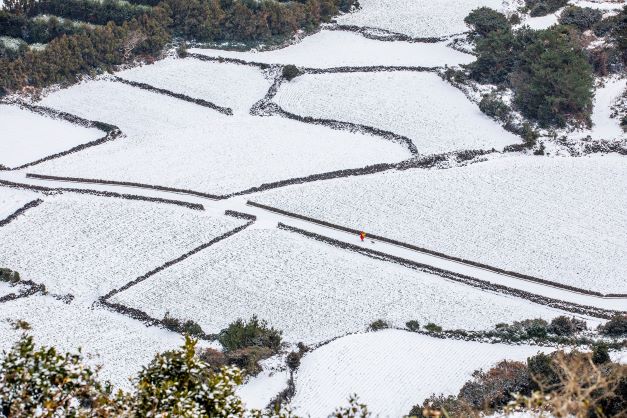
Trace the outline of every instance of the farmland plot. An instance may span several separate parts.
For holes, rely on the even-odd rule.
[[[208,49],[190,49],[190,52],[216,57],[233,58],[270,64],[291,64],[299,66],[315,68],[327,68],[351,66],[408,66],[435,67],[449,65],[468,64],[476,59],[471,55],[465,54],[446,47],[445,43],[429,43],[387,42],[368,39],[358,34],[350,32],[323,30],[315,34],[307,37],[299,43],[280,49],[262,52],[243,52]]]
[[[50,118],[13,105],[0,104],[0,126],[2,126],[2,140],[0,140],[0,164],[10,168],[15,167],[38,160],[47,156],[68,150],[78,145],[93,141],[105,135],[103,131],[93,128],[87,128],[75,125],[63,120]]]
[[[624,278],[627,274],[624,256],[627,251],[627,166],[625,157],[617,155],[596,155],[582,158],[505,157],[463,167],[441,170],[425,170],[419,169],[355,178],[340,179],[270,192],[257,198],[258,202],[391,238],[455,256],[577,287],[607,293],[626,293]],[[358,195],[345,191],[358,190]]]
[[[28,322],[32,328],[28,333],[34,337],[36,345],[54,346],[61,352],[77,352],[80,346],[87,363],[93,366],[102,365],[99,375],[103,380],[110,380],[117,388],[130,389],[131,385],[128,378],[135,377],[142,367],[150,362],[156,353],[170,350],[182,345],[183,341],[181,335],[155,327],[146,327],[140,322],[101,308],[94,308],[74,302],[67,304],[52,297],[40,295],[3,303],[0,309],[0,351],[9,349],[20,337],[23,331],[14,329],[11,323],[21,319]],[[208,343],[200,342],[199,346],[208,346]]]
[[[139,284],[113,296],[111,301],[142,310],[154,317],[163,317],[166,311],[176,318],[196,320],[208,333],[216,333],[238,318],[250,318],[254,313],[282,331],[289,342],[317,342],[348,333],[363,330],[375,319],[384,318],[400,326],[410,319],[416,319],[423,323],[433,321],[448,328],[485,329],[501,322],[533,317],[551,318],[559,315],[559,311],[518,299],[479,290],[431,275],[343,250],[282,230],[250,229],[211,247],[211,251],[203,251]]]
[[[365,403],[373,416],[405,416],[414,404],[419,404],[433,393],[446,395],[457,394],[462,385],[471,378],[472,371],[480,368],[487,369],[503,359],[523,361],[528,357],[545,350],[536,346],[492,344],[433,338],[426,336],[398,330],[385,330],[380,332],[350,335],[339,339],[317,349],[304,357],[295,378],[296,392],[291,405],[300,416],[325,417],[338,405],[345,405],[349,396],[356,393],[361,403]]]
[[[0,186],[0,222],[28,203],[39,198],[42,195],[29,191]]]
[[[237,112],[247,113],[252,105],[264,96],[271,84],[271,80],[265,78],[261,71],[253,67],[227,63],[205,62],[193,59],[180,59],[169,57],[152,64],[126,70],[116,74],[123,79],[149,84],[153,86],[209,101],[223,107],[228,107],[233,109]]]
[[[23,278],[44,284],[49,292],[60,294],[72,294],[78,298],[93,300],[124,284],[242,224],[235,219],[210,217],[201,212],[170,205],[92,196],[64,194],[46,198],[44,202],[0,229],[0,266],[5,266],[19,272]]]
[[[520,142],[520,138],[506,131],[499,125],[485,115],[458,90],[431,73],[363,73],[304,75],[289,83],[284,83],[273,100],[286,110],[304,116],[338,120],[373,126],[411,138],[421,154],[438,153],[460,149],[501,149],[506,145]]]
[[[354,12],[340,16],[337,20],[339,24],[360,26],[376,28],[404,34],[413,37],[440,37],[469,31],[463,20],[474,9],[484,6],[501,11],[516,5],[514,0],[440,0],[436,1],[426,0],[360,0],[361,8]]]
[[[329,129],[277,117],[227,116],[200,106],[119,83],[102,80],[79,85],[53,94],[43,100],[46,105],[115,122],[128,137],[69,156],[42,164],[35,171],[42,174],[133,182],[187,189],[216,194],[227,194],[270,182],[348,168],[354,168],[382,162],[396,162],[409,157],[411,153],[402,146],[373,136]]]

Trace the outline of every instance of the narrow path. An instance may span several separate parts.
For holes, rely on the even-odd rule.
[[[355,234],[275,212],[248,204],[248,197],[236,196],[226,199],[218,200],[186,194],[184,199],[190,203],[202,204],[207,212],[222,217],[226,211],[234,211],[256,216],[257,220],[249,228],[254,229],[276,229],[279,223],[365,248],[433,267],[512,289],[518,290],[562,301],[568,303],[621,312],[627,311],[627,297],[604,297],[579,293],[575,291],[559,288],[543,283],[537,283],[503,273],[499,273],[466,263],[452,260],[379,240],[367,239],[363,244]],[[38,186],[55,187],[63,186],[61,181],[27,179],[24,173],[12,172],[11,180]],[[133,188],[133,193],[148,197],[164,198],[181,200],[181,193],[139,188]],[[130,187],[123,186],[73,183],[76,188],[122,193]]]

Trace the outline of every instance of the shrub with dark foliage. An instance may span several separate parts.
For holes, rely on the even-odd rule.
[[[410,331],[414,331],[415,332],[420,330],[420,325],[418,321],[414,320],[409,320],[411,321],[406,322],[406,326]]]
[[[290,64],[285,66],[284,66],[282,71],[282,75],[286,80],[290,81],[299,75],[300,75],[300,71],[299,70],[295,65]]]
[[[220,332],[218,336],[218,340],[223,346],[227,352],[243,348],[256,346],[269,348],[272,352],[276,352],[280,349],[282,340],[282,333],[274,328],[268,326],[267,322],[263,320],[259,320],[255,314],[247,323],[240,319],[232,323],[225,329]]]
[[[576,27],[581,31],[585,31],[593,28],[593,26],[602,20],[603,15],[601,11],[599,10],[586,7],[585,8],[574,6],[569,6],[563,10],[559,18],[559,23],[565,25],[570,25]]]
[[[485,114],[498,120],[505,122],[507,121],[509,114],[511,110],[503,101],[498,98],[491,95],[484,95],[481,100],[479,104],[479,109]]]
[[[490,8],[486,7],[482,7],[472,11],[463,21],[479,36],[485,36],[492,32],[501,31],[508,31],[511,29],[511,25],[505,15]]]
[[[569,336],[587,329],[586,322],[573,317],[559,316],[552,320],[548,327],[548,332],[556,335],[563,336]]]
[[[606,324],[599,326],[600,333],[604,335],[618,337],[627,336],[627,314],[622,315],[617,315],[611,318]]]
[[[368,330],[373,331],[378,331],[384,329],[389,328],[390,325],[385,321],[383,319],[379,319],[374,321],[369,325]]]
[[[528,393],[531,384],[527,367],[523,362],[502,361],[486,372],[480,370],[473,373],[473,380],[469,381],[463,385],[458,396],[460,400],[478,409],[494,409],[499,408],[507,404],[511,399],[511,393]]]
[[[568,0],[525,0],[526,7],[530,10],[530,14],[532,17],[543,16],[548,14],[553,13],[559,9],[567,5]]]

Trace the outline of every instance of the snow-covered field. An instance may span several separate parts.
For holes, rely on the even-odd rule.
[[[147,365],[157,353],[173,349],[182,345],[184,339],[181,335],[155,327],[147,327],[142,323],[104,309],[85,306],[76,302],[67,304],[52,297],[39,295],[0,304],[0,351],[9,349],[20,337],[23,331],[14,329],[11,323],[21,319],[27,321],[32,328],[29,332],[34,338],[36,345],[56,346],[61,352],[76,352],[80,347],[88,364],[102,366],[99,376],[104,380],[109,380],[118,388],[131,389],[129,378],[136,376],[142,366]],[[199,343],[199,347],[209,346],[209,343]]]
[[[620,78],[617,77],[606,80],[604,84],[600,86],[596,89],[593,107],[593,112],[591,117],[593,125],[591,129],[578,132],[572,135],[583,138],[589,135],[592,139],[611,140],[627,136],[620,125],[620,121],[618,117],[611,118],[612,112],[611,107],[616,101],[627,89],[627,78]]]
[[[520,142],[520,138],[508,132],[480,111],[478,106],[466,99],[462,92],[445,82],[437,74],[408,72],[396,73],[383,72],[379,73],[363,73],[304,75],[282,85],[274,101],[286,110],[300,115],[339,120],[373,126],[411,138],[421,154],[438,153],[459,149],[501,149],[507,145]]]
[[[92,141],[104,136],[103,132],[94,128],[87,128],[75,125],[63,120],[50,118],[13,105],[0,104],[0,125],[2,129],[2,138],[0,142],[0,164],[9,167],[16,167],[72,148],[78,145]]]
[[[41,197],[41,195],[30,191],[0,186],[0,221],[5,219],[26,204]]]
[[[50,95],[42,101],[45,105],[105,121],[113,122],[120,127],[127,137],[37,166],[34,172],[64,176],[136,182],[194,190],[217,194],[231,193],[270,182],[348,168],[354,168],[382,162],[401,161],[411,155],[403,146],[373,136],[335,130],[278,117],[228,116],[194,104],[111,81],[101,80],[81,84]]]
[[[486,369],[504,359],[522,361],[544,349],[534,346],[512,346],[439,339],[400,330],[384,330],[377,332],[346,336],[321,347],[304,357],[295,378],[296,392],[291,404],[295,412],[301,416],[326,417],[339,405],[345,405],[350,394],[358,394],[360,402],[366,403],[373,416],[396,417],[407,415],[413,405],[420,404],[433,393],[457,394],[464,383],[471,378],[472,372],[481,368]]]
[[[334,180],[276,190],[254,198],[258,202],[380,235],[456,256],[578,287],[603,292],[627,292],[624,278],[627,274],[624,256],[627,252],[627,158],[617,155],[595,155],[581,158],[546,158],[519,156],[505,157],[464,167],[441,170],[418,169],[360,177]]]
[[[7,282],[1,281],[0,282],[0,297],[3,297],[10,294],[18,294],[23,290],[24,286],[20,285],[13,285]]]
[[[315,68],[328,68],[348,66],[411,66],[434,67],[449,65],[467,64],[474,60],[473,56],[459,52],[447,47],[445,42],[433,43],[386,42],[368,39],[358,34],[352,32],[323,30],[315,34],[307,37],[300,42],[285,48],[262,52],[243,52],[208,49],[190,49],[190,52],[216,57],[234,58],[271,64],[291,64],[299,66]]]
[[[94,196],[65,194],[46,198],[44,202],[0,229],[0,265],[19,272],[23,279],[29,279],[45,285],[48,291],[59,294],[72,294],[78,298],[93,300],[124,284],[242,224],[238,219],[209,217],[202,212],[171,205]]]
[[[340,16],[337,20],[339,24],[377,28],[399,33],[414,37],[440,37],[469,31],[463,20],[473,9],[484,6],[504,11],[517,3],[513,0],[440,0],[436,1],[430,0],[360,0],[361,7],[358,11]]]
[[[264,76],[262,72],[256,68],[237,64],[205,62],[193,59],[180,59],[169,57],[153,64],[133,68],[116,74],[120,77],[125,79],[149,84],[161,88],[184,94],[196,98],[200,98],[214,103],[220,106],[232,108],[237,112],[247,113],[251,106],[265,95],[272,82]]]
[[[196,320],[206,332],[218,332],[237,318],[249,318],[255,314],[283,331],[287,341],[313,343],[348,333],[365,330],[372,321],[382,318],[400,326],[412,318],[423,324],[434,322],[448,328],[481,329],[492,328],[496,323],[535,317],[551,318],[560,315],[559,311],[518,299],[481,291],[431,275],[336,248],[287,231],[251,229],[247,230],[188,259],[113,297],[111,301],[145,311],[155,317],[163,317],[166,311],[178,318]]]

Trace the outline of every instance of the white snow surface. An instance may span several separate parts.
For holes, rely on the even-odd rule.
[[[0,138],[0,164],[9,167],[16,167],[72,148],[78,145],[92,141],[104,136],[104,132],[94,128],[87,128],[75,125],[63,120],[50,118],[13,105],[0,104],[0,124],[2,131]]]
[[[0,297],[2,297],[6,296],[10,294],[19,294],[24,288],[23,286],[18,284],[14,285],[11,284],[7,282],[1,281],[0,282]]]
[[[475,60],[474,56],[448,48],[445,42],[431,43],[387,42],[368,39],[354,32],[323,30],[285,48],[261,52],[242,52],[211,49],[190,49],[189,52],[197,53],[215,57],[233,58],[270,64],[292,64],[298,66],[314,68],[328,68],[350,66],[411,66],[434,67],[449,65],[467,64]]]
[[[457,394],[465,382],[470,379],[472,372],[478,369],[487,369],[504,359],[521,361],[546,349],[535,346],[492,344],[433,338],[428,336],[397,330],[384,330],[379,332],[351,335],[341,338],[319,348],[304,356],[295,378],[296,392],[291,404],[295,412],[301,416],[326,417],[339,405],[345,405],[350,394],[358,394],[360,402],[365,403],[373,416],[388,417],[401,417],[408,413],[413,405],[421,403],[432,394]]]
[[[44,202],[0,229],[0,266],[5,266],[19,272],[22,278],[44,284],[49,292],[60,294],[72,294],[79,299],[93,300],[126,283],[240,225],[242,221],[226,217],[220,218],[208,216],[202,212],[172,205],[115,198],[64,194],[45,198]]]
[[[410,156],[409,151],[401,145],[372,136],[307,124],[279,117],[227,116],[201,106],[115,82],[101,80],[84,83],[55,93],[42,100],[45,105],[105,121],[113,122],[120,127],[127,137],[75,154],[39,165],[32,171],[63,176],[126,181],[188,189],[217,194],[227,194],[270,182],[348,168],[354,168],[382,162],[400,161]]]
[[[5,219],[19,209],[28,203],[39,198],[41,196],[36,193],[25,190],[0,186],[0,221]]]
[[[397,73],[382,72],[378,73],[354,73],[303,75],[288,83],[283,83],[274,101],[286,110],[299,115],[338,120],[372,126],[411,138],[421,154],[439,153],[460,149],[501,149],[507,145],[520,142],[520,138],[508,132],[481,112],[477,105],[467,100],[463,93],[432,73],[401,72]]]
[[[127,80],[145,83],[192,97],[207,100],[220,106],[232,108],[237,112],[247,113],[251,106],[265,95],[272,82],[264,76],[262,72],[256,68],[247,66],[227,63],[205,62],[191,58],[183,59],[168,57],[153,64],[137,67],[117,73],[116,75]]]
[[[624,259],[627,246],[627,159],[618,155],[594,155],[580,158],[541,158],[530,156],[504,157],[463,167],[447,169],[417,169],[333,180],[272,191],[251,199],[261,203],[383,236],[466,259],[586,289],[607,293],[626,293],[627,266]]]
[[[99,377],[103,380],[108,380],[118,388],[130,390],[132,385],[129,379],[136,376],[143,366],[148,364],[157,353],[177,348],[183,344],[183,336],[157,327],[147,327],[142,323],[106,309],[89,307],[76,302],[67,304],[51,297],[38,295],[3,303],[0,310],[0,355],[18,341],[23,331],[14,329],[11,323],[21,319],[26,321],[33,327],[28,333],[33,336],[36,345],[55,346],[59,351],[76,353],[80,347],[87,364],[94,366],[102,365]],[[209,347],[207,342],[199,342],[198,347]]]
[[[627,89],[627,78],[622,78],[615,77],[606,80],[602,85],[597,88],[595,92],[592,116],[591,117],[593,125],[591,129],[576,132],[571,135],[583,138],[589,135],[593,139],[612,140],[627,136],[620,125],[620,121],[618,117],[611,118],[612,112],[611,107],[615,102]]]
[[[413,37],[441,37],[465,32],[469,30],[463,19],[474,9],[485,6],[503,12],[511,8],[515,1],[505,0],[401,0],[360,0],[361,8],[355,12],[343,15],[337,18],[339,24],[376,28],[404,34]]]
[[[142,310],[154,317],[162,317],[168,310],[173,317],[196,320],[207,333],[216,333],[238,318],[248,319],[255,314],[283,332],[287,342],[316,343],[351,332],[364,331],[372,321],[382,318],[401,327],[412,318],[422,323],[435,322],[447,328],[480,329],[492,328],[496,323],[520,319],[541,317],[549,319],[560,315],[560,311],[519,299],[480,290],[432,275],[344,250],[283,230],[249,229],[211,247],[210,251],[203,251],[114,296],[113,302]]]

